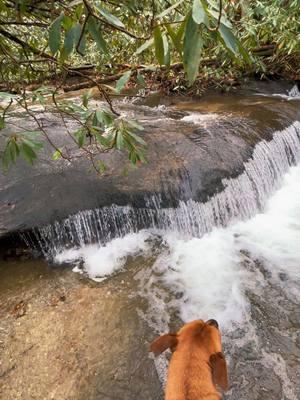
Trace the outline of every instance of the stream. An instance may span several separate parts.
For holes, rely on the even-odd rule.
[[[196,152],[210,151],[210,140],[217,140],[210,127],[211,119],[219,127],[218,117],[226,115],[230,120],[239,112],[240,130],[245,130],[245,140],[251,142],[251,155],[241,161],[243,168],[217,179],[219,189],[199,201],[190,186],[195,182],[192,171],[180,181],[182,195],[174,206],[169,205],[159,191],[147,194],[139,208],[132,203],[107,205],[81,210],[57,221],[25,230],[20,234],[28,246],[43,254],[43,260],[0,260],[0,394],[6,399],[19,399],[162,400],[169,357],[168,352],[155,359],[148,353],[148,343],[160,334],[175,331],[186,321],[215,318],[219,324],[229,371],[230,390],[222,397],[227,400],[296,400],[300,398],[300,311],[300,132],[298,91],[294,88],[287,94],[264,94],[249,96],[234,108],[234,100],[184,103],[156,107],[157,113],[169,113],[169,124],[187,124]],[[247,132],[263,130],[263,117],[272,122],[266,129],[273,134],[252,143]],[[254,106],[260,108],[260,97],[263,104],[271,104],[277,116],[256,116]],[[16,319],[11,310],[21,299],[26,305],[25,316]],[[247,117],[259,119],[259,128],[242,119],[248,112]],[[244,152],[242,142],[234,141],[235,151]],[[195,136],[194,127],[207,130],[205,135]],[[284,126],[277,122],[283,115],[286,120]],[[151,124],[157,123],[157,117],[151,117]],[[225,129],[235,130],[227,124]],[[222,166],[228,161],[224,156]]]
[[[300,166],[294,166],[284,175],[280,186],[265,204],[264,211],[247,220],[231,222],[226,228],[215,228],[199,238],[173,231],[162,233],[158,230],[145,230],[113,240],[104,247],[93,245],[64,251],[56,255],[56,262],[78,262],[73,271],[81,273],[85,272],[93,279],[101,281],[103,277],[131,267],[128,258],[143,257],[148,265],[147,258],[155,256],[155,261],[146,268],[142,268],[133,276],[138,283],[138,293],[147,303],[146,309],[137,308],[138,313],[157,334],[166,333],[180,321],[186,322],[200,318],[205,320],[214,317],[220,324],[230,369],[231,391],[226,399],[257,399],[263,395],[265,399],[285,399],[296,400],[300,393],[298,365],[300,355],[299,342],[299,315],[300,296],[299,292],[300,270]],[[165,382],[167,361],[164,355],[155,362],[161,382]],[[254,394],[249,396],[249,390]]]

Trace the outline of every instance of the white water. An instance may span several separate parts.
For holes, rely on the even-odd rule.
[[[228,181],[225,191],[215,196],[211,203],[215,207],[208,212],[207,204],[203,205],[192,202],[181,204],[179,210],[174,210],[167,230],[152,229],[133,234],[125,234],[123,238],[115,239],[105,245],[82,246],[78,249],[63,251],[56,257],[56,261],[80,261],[87,274],[94,279],[101,279],[125,267],[128,256],[143,255],[147,258],[153,252],[155,244],[151,244],[151,237],[160,233],[163,242],[155,251],[158,255],[153,265],[139,270],[135,277],[139,287],[138,295],[146,299],[149,307],[145,310],[137,310],[139,314],[157,334],[168,332],[175,314],[184,322],[199,318],[207,319],[214,318],[219,322],[229,361],[238,354],[242,361],[240,374],[244,374],[242,365],[247,366],[249,353],[256,359],[255,363],[276,376],[281,384],[283,393],[275,399],[297,400],[294,386],[289,376],[288,365],[277,344],[270,350],[270,344],[265,338],[267,326],[259,325],[267,319],[271,319],[271,328],[288,315],[283,302],[285,298],[295,308],[300,305],[300,166],[288,167],[299,160],[299,139],[296,131],[289,130],[283,136],[255,149],[253,160],[246,164],[245,172],[235,180]],[[252,303],[252,296],[264,304],[274,300],[276,315],[262,315],[262,319],[253,316],[256,305]],[[165,382],[167,361],[164,355],[154,362],[161,380]],[[201,223],[208,224],[200,236],[197,230]],[[247,376],[246,380],[255,381],[255,371],[252,376]],[[264,375],[259,386],[260,390],[264,390]],[[290,333],[281,330],[280,334],[289,337]],[[196,219],[200,221],[198,225],[193,224]],[[263,208],[262,212],[258,212],[259,207]],[[244,220],[237,220],[239,215]]]
[[[69,249],[57,254],[54,260],[58,263],[68,263],[76,261],[75,272],[79,272],[83,271],[79,267],[83,261],[83,269],[91,279],[99,280],[99,278],[102,280],[119,270],[123,267],[129,255],[133,256],[142,253],[144,254],[151,249],[147,241],[151,233],[145,231],[141,231],[138,233],[129,234],[122,238],[116,238],[104,246],[94,245],[89,245],[78,248]]]
[[[300,92],[298,86],[295,84],[290,91],[289,90],[287,94],[278,93],[277,95],[276,93],[271,95],[272,97],[282,98],[282,99],[290,101],[296,100],[300,100]],[[269,94],[265,94],[259,93],[261,94],[257,94],[257,95],[265,97],[269,97],[270,96]]]
[[[148,228],[174,232],[179,232],[183,235],[200,237],[209,232],[215,227],[227,226],[232,220],[249,218],[265,207],[265,202],[278,186],[283,176],[290,167],[298,162],[300,158],[300,122],[295,122],[294,124],[282,131],[274,133],[273,139],[268,142],[263,140],[255,146],[252,157],[244,166],[244,172],[236,178],[223,180],[224,190],[216,194],[205,203],[199,203],[192,200],[180,201],[177,208],[162,208],[159,195],[146,199],[147,208],[141,209],[136,209],[130,206],[123,207],[114,205],[93,210],[83,211],[64,220],[38,229],[34,231],[33,246],[36,242],[46,257],[53,258],[59,253],[64,250],[66,245],[83,247],[87,244],[98,242],[98,246],[102,246],[114,237],[122,237],[129,233],[137,232],[142,228]],[[26,238],[31,245],[32,236]]]
[[[247,289],[252,290],[256,283],[264,284],[260,271],[248,271],[243,264],[245,258],[244,251],[249,252],[251,260],[259,260],[270,273],[272,279],[282,286],[288,296],[300,300],[299,286],[300,278],[300,166],[292,168],[290,172],[285,176],[282,187],[270,199],[266,205],[265,212],[257,215],[247,221],[235,223],[226,228],[217,228],[200,238],[183,239],[169,235],[164,236],[168,249],[168,255],[164,254],[156,261],[160,272],[159,280],[172,291],[184,293],[183,299],[178,302],[181,317],[185,322],[200,317],[205,319],[214,318],[218,320],[224,330],[232,330],[236,323],[240,324],[247,321],[248,303],[245,293]],[[279,277],[279,273],[286,273],[286,279],[283,284]]]
[[[138,295],[146,299],[148,306],[147,310],[137,310],[139,314],[157,334],[168,332],[172,316],[179,313],[180,319],[187,321],[200,318],[206,319],[213,318],[219,322],[227,353],[229,365],[234,354],[240,355],[244,347],[249,354],[249,345],[263,369],[268,368],[280,381],[284,396],[275,399],[297,400],[293,383],[289,377],[287,364],[281,353],[280,347],[270,352],[268,342],[264,342],[260,335],[262,328],[252,316],[249,294],[253,294],[263,301],[270,301],[268,294],[271,285],[278,287],[274,299],[278,316],[273,316],[277,325],[276,317],[283,318],[287,312],[280,304],[282,293],[296,308],[300,303],[300,165],[294,167],[285,175],[281,186],[266,203],[264,211],[247,220],[233,223],[225,228],[219,227],[199,238],[182,236],[178,233],[161,233],[163,239],[156,262],[151,267],[143,268],[135,275],[139,288]],[[93,280],[105,277],[125,267],[128,256],[143,255],[147,257],[153,253],[150,237],[158,232],[141,231],[136,234],[129,234],[121,239],[114,239],[105,246],[85,246],[76,250],[68,250],[57,256],[57,261],[82,261],[84,269]],[[167,358],[163,355],[154,361],[163,385],[166,378]],[[264,388],[264,375],[260,384]],[[284,331],[282,335],[290,335]]]
[[[247,321],[248,303],[245,291],[253,288],[257,280],[263,284],[260,272],[249,271],[242,265],[246,257],[243,252],[247,251],[252,259],[261,261],[265,268],[269,270],[271,277],[280,284],[279,273],[285,273],[287,277],[282,288],[291,296],[299,296],[296,283],[300,278],[300,166],[293,167],[284,178],[282,186],[266,203],[265,211],[246,221],[234,223],[225,228],[215,228],[201,238],[190,237],[186,238],[177,233],[161,233],[166,250],[162,251],[152,268],[151,285],[159,284],[175,293],[181,293],[181,298],[168,305],[165,301],[163,307],[175,307],[179,309],[182,321],[187,321],[197,318],[216,318],[226,332],[233,329],[236,324]],[[152,233],[144,230],[134,234],[129,234],[122,238],[114,239],[105,246],[92,245],[64,251],[56,256],[56,262],[83,261],[84,269],[91,278],[104,277],[115,272],[124,266],[129,255],[146,254],[151,250],[150,241]],[[162,299],[151,298],[150,304],[153,309],[152,321],[155,317],[156,309],[155,301]],[[143,281],[143,295],[147,296],[151,290]],[[166,328],[158,321],[156,328],[158,332]]]
[[[196,125],[206,126],[206,122],[211,123],[211,121],[221,117],[218,114],[214,113],[206,113],[192,112],[188,115],[183,117],[182,120],[183,121],[192,123]]]
[[[300,93],[299,89],[297,85],[294,85],[292,89],[289,92],[289,96],[292,98],[300,98]]]

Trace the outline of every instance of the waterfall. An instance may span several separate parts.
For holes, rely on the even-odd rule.
[[[120,206],[114,205],[97,209],[82,211],[63,220],[35,229],[28,233],[23,233],[22,237],[29,246],[39,249],[47,258],[52,258],[64,248],[82,246],[93,243],[104,244],[116,237],[122,237],[129,233],[136,232],[144,228],[178,231],[188,236],[201,237],[215,226],[227,226],[230,221],[237,219],[246,219],[253,216],[264,207],[266,201],[278,186],[284,174],[290,166],[294,165],[300,160],[300,122],[297,121],[289,127],[281,131],[275,132],[271,141],[261,141],[255,147],[251,159],[244,164],[244,172],[235,178],[223,180],[224,190],[216,194],[204,203],[199,203],[193,200],[180,201],[177,208],[162,208],[159,194],[146,200],[147,208],[138,209],[131,206]]]
[[[300,92],[298,87],[296,83],[291,90],[290,90],[288,94],[289,96],[290,97],[295,98],[299,98],[300,96]]]

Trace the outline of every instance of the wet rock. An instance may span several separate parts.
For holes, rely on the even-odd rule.
[[[50,268],[41,261],[28,261],[24,263],[7,263],[0,266],[0,398],[8,400],[54,399],[67,400],[96,400],[100,399],[145,400],[163,400],[162,391],[153,362],[148,355],[148,344],[152,334],[143,321],[138,318],[134,299],[129,300],[128,293],[118,290],[122,279],[117,277],[103,286],[90,281],[68,269],[59,269]],[[26,318],[16,319],[9,313],[16,296],[22,296],[23,300],[16,305],[19,313],[30,300],[30,313],[26,314]],[[50,303],[56,299],[56,306]],[[105,296],[109,290],[111,296]]]
[[[300,328],[300,312],[298,311],[296,311],[292,313],[289,318],[292,325],[294,327],[298,329]]]
[[[282,399],[282,387],[279,379],[272,369],[268,368],[259,362],[255,361],[253,362],[249,362],[245,364],[237,362],[234,373],[236,380],[232,384],[230,393],[223,397],[226,400],[260,400],[262,399],[267,400]]]
[[[254,145],[262,139],[271,139],[274,131],[290,125],[299,115],[299,110],[293,102],[284,103],[274,98],[249,96],[237,93],[233,95],[210,95],[200,100],[172,98],[172,106],[153,108],[146,105],[116,104],[120,111],[131,114],[143,124],[145,128],[143,135],[148,144],[147,156],[149,161],[147,165],[131,170],[127,176],[122,173],[126,156],[117,152],[103,154],[103,161],[108,165],[108,171],[100,177],[89,170],[90,165],[87,160],[81,159],[70,165],[63,160],[55,162],[51,158],[53,150],[46,144],[38,162],[32,167],[21,160],[5,174],[0,177],[1,190],[0,201],[4,206],[0,208],[0,235],[26,230],[62,219],[81,210],[93,209],[113,204],[122,205],[130,204],[138,208],[149,207],[147,200],[153,195],[159,195],[161,199],[160,207],[175,207],[180,200],[192,199],[204,202],[223,188],[223,179],[238,175],[243,170],[243,163],[251,157]],[[49,136],[60,146],[66,141],[61,120],[48,114],[47,120],[52,120],[46,126]],[[22,121],[30,130],[29,121]],[[200,117],[194,118],[195,112]],[[192,114],[189,119],[186,114]]]
[[[278,275],[281,281],[283,281],[283,282],[288,280],[288,275],[286,273],[280,272]]]

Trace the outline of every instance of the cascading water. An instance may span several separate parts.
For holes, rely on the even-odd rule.
[[[300,97],[300,93],[298,85],[294,85],[292,89],[289,92],[289,97],[295,98],[299,98]]]
[[[199,203],[192,200],[179,202],[178,208],[162,208],[162,201],[159,195],[146,199],[147,207],[139,209],[114,205],[95,210],[83,211],[64,220],[35,230],[24,237],[26,241],[42,250],[45,256],[58,263],[69,262],[75,265],[74,271],[87,274],[90,278],[100,281],[125,267],[134,270],[135,292],[128,295],[138,297],[138,304],[147,304],[137,310],[139,315],[156,334],[164,333],[186,321],[199,318],[216,318],[221,327],[226,356],[229,364],[231,390],[227,398],[233,400],[297,400],[300,395],[300,389],[295,365],[300,355],[297,333],[299,326],[299,311],[300,219],[300,165],[300,122],[294,122],[291,126],[273,134],[272,140],[259,142],[255,147],[251,158],[245,163],[243,172],[235,178],[222,180],[224,189],[204,203]],[[158,374],[163,384],[166,377],[167,359],[163,354],[155,362]],[[140,267],[132,266],[130,261],[137,256]]]
[[[262,203],[255,203],[263,206],[263,213],[257,213],[252,207],[253,216],[248,219],[231,221],[226,227],[215,227],[200,237],[177,231],[160,232],[161,239],[157,243],[155,231],[147,230],[128,234],[103,246],[91,245],[65,251],[56,256],[57,262],[82,260],[85,271],[92,278],[104,277],[121,269],[125,265],[130,269],[130,262],[126,261],[127,257],[142,256],[145,261],[138,260],[142,265],[135,275],[139,293],[130,294],[144,299],[147,306],[136,311],[158,335],[169,331],[172,326],[178,327],[182,322],[200,318],[206,319],[213,318],[217,319],[221,327],[226,357],[229,364],[231,389],[227,398],[231,400],[243,399],[252,400],[295,400],[299,399],[300,389],[295,364],[300,356],[298,332],[300,298],[299,294],[300,236],[300,165],[289,168],[289,164],[299,161],[299,140],[294,143],[296,152],[290,153],[290,148],[285,146],[285,151],[274,151],[278,158],[276,163],[259,165],[272,165],[271,171],[278,171],[277,175],[269,173],[271,181],[263,180],[259,192]],[[154,360],[162,385],[166,380],[167,357],[163,355]],[[268,200],[262,196],[264,189],[273,193]],[[279,189],[278,177],[282,180]],[[251,171],[259,172],[252,166]],[[249,164],[256,160],[257,154]]]
[[[279,184],[288,167],[296,164],[300,156],[300,122],[295,122],[294,124],[282,131],[275,133],[271,141],[261,141],[255,148],[251,159],[244,164],[244,172],[236,178],[223,180],[224,190],[216,194],[206,203],[199,203],[192,200],[180,202],[178,208],[162,208],[160,196],[154,196],[147,199],[147,208],[139,209],[114,205],[93,210],[83,211],[71,216],[64,220],[36,229],[31,233],[23,236],[24,240],[31,246],[37,246],[47,258],[53,258],[66,247],[81,247],[89,244],[96,243],[103,245],[116,237],[122,237],[127,234],[137,232],[141,229],[148,228],[166,231],[175,231],[188,236],[200,237],[217,226],[225,226],[234,219],[245,219],[252,216],[264,207],[266,200]]]

